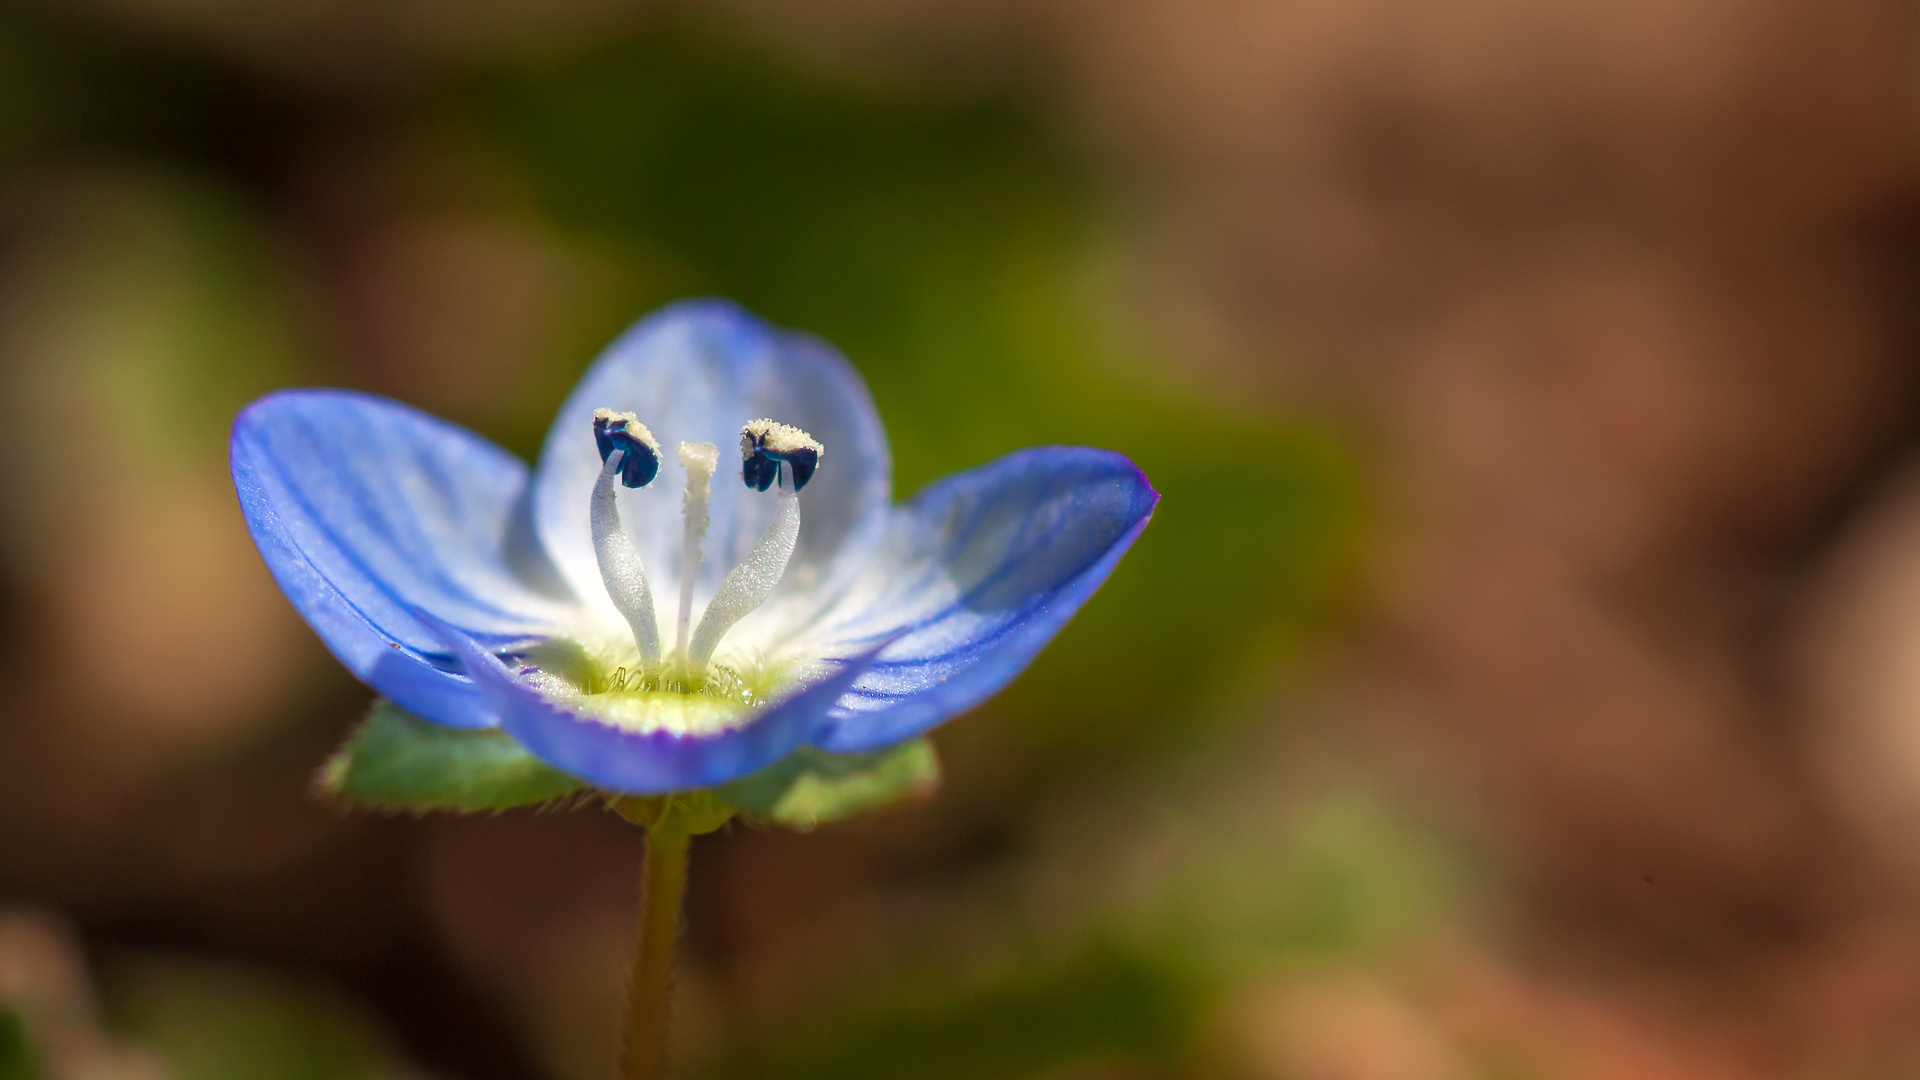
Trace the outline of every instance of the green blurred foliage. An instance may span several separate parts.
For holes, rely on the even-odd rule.
[[[42,1073],[39,1054],[29,1038],[24,1020],[17,1012],[0,1008],[0,1080],[40,1080]]]
[[[1182,797],[1163,820],[1133,819],[1139,842],[1158,851],[1162,860],[1150,886],[1132,891],[1113,888],[1112,867],[1094,868],[1071,919],[1054,918],[982,976],[957,979],[948,968],[907,970],[837,1010],[805,1020],[761,1045],[738,1045],[698,1076],[705,1080],[893,1080],[897,1078],[1035,1080],[1072,1075],[1217,1077],[1241,1075],[1205,1051],[1206,1024],[1236,987],[1281,973],[1312,974],[1393,963],[1465,911],[1474,859],[1454,838],[1366,779],[1323,765],[1321,778],[1293,777],[1298,789],[1282,799]]]
[[[137,441],[154,465],[225,468],[227,428],[236,412],[251,400],[296,380],[307,355],[293,316],[288,278],[274,256],[268,222],[237,193],[186,171],[158,169],[75,169],[62,176],[59,189],[38,199],[41,214],[34,240],[49,252],[33,266],[37,279],[19,287],[42,306],[19,321],[31,328],[30,355],[7,357],[52,392],[79,394],[87,404],[114,414],[121,436]],[[30,404],[51,407],[38,423],[58,423],[76,403],[41,400]]]
[[[1461,909],[1471,890],[1466,868],[1477,860],[1446,832],[1356,776],[1330,784],[1294,779],[1303,791],[1281,807],[1260,812],[1216,811],[1188,824],[1192,837],[1158,894],[1148,902],[1139,927],[1143,941],[1227,980],[1271,967],[1321,964],[1391,955]]]
[[[714,1080],[1009,1080],[1050,1076],[1089,1066],[1171,1068],[1186,1052],[1206,1001],[1202,988],[1185,972],[1121,948],[1100,943],[1064,960],[1042,957],[1013,969],[1006,977],[973,986],[902,995],[872,1009],[854,1013],[807,1033],[776,1054],[744,1061],[714,1074]]]
[[[407,1075],[369,1018],[341,994],[254,968],[195,960],[145,957],[123,961],[108,970],[104,987],[113,1026],[159,1053],[168,1065],[170,1080],[395,1080]]]

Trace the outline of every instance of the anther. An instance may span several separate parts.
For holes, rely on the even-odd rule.
[[[802,489],[811,478],[824,451],[823,446],[799,428],[762,418],[746,424],[741,432],[742,472],[744,483],[754,490],[765,491],[779,480],[779,464],[785,462],[790,468],[794,491]]]
[[[615,450],[625,451],[621,468],[621,482],[628,488],[642,488],[655,479],[660,465],[659,443],[632,412],[614,412],[607,408],[598,408],[593,415],[593,431],[600,456],[604,464]]]

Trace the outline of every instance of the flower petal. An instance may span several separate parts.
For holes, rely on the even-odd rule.
[[[458,674],[439,639],[412,615],[414,608],[431,612],[492,648],[553,634],[576,605],[535,589],[509,556],[509,538],[528,482],[525,464],[476,435],[390,400],[342,391],[294,391],[271,395],[250,405],[235,421],[231,442],[231,471],[255,543],[284,592],[339,659],[359,677],[415,715],[450,726],[474,727],[494,724],[491,711],[470,682]]]
[[[533,504],[538,534],[571,586],[611,633],[624,634],[623,624],[605,594],[594,557],[586,506],[601,463],[590,430],[595,408],[634,412],[665,447],[681,441],[714,443],[722,451],[722,468],[714,480],[704,558],[695,581],[696,617],[728,571],[745,557],[773,516],[775,497],[746,490],[734,465],[742,424],[765,417],[803,428],[826,447],[821,464],[803,493],[801,537],[782,584],[766,607],[748,619],[769,626],[810,614],[815,598],[831,596],[884,537],[891,498],[888,442],[864,384],[844,358],[817,339],[775,329],[726,301],[679,302],[642,320],[609,347],[566,401],[548,436],[533,482]],[[657,592],[657,611],[673,612],[681,574],[683,469],[669,463],[649,488],[621,493],[626,524]],[[756,631],[743,621],[733,640],[747,640]]]
[[[834,753],[860,752],[900,742],[983,700],[1011,681],[1095,591],[1144,528],[1159,498],[1141,471],[1120,453],[1084,448],[1048,447],[1023,450],[932,485],[899,511],[878,573],[840,603],[816,633],[850,651],[889,638],[878,658],[834,707],[835,726],[815,744]]]
[[[661,731],[642,733],[625,730],[568,709],[518,680],[498,658],[459,630],[442,623],[436,628],[500,717],[504,729],[535,756],[551,766],[615,793],[649,795],[712,787],[763,769],[810,742],[833,704],[872,659],[872,653],[850,659],[828,677],[769,706],[744,725],[710,735],[687,735]],[[421,615],[422,621],[435,625],[432,615]]]

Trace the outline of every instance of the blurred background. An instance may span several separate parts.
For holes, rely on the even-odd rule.
[[[894,441],[898,493],[1032,442],[1088,442],[1132,454],[1165,496],[1154,522],[1107,587],[1012,689],[937,733],[947,779],[936,799],[804,836],[740,826],[697,843],[677,1016],[677,1074],[687,1080],[1829,1080],[1920,1076],[1920,9],[1881,0],[481,0],[5,0],[0,13],[0,1068],[4,1080],[603,1080],[611,1076],[642,837],[598,811],[411,819],[341,812],[309,797],[311,774],[369,702],[280,598],[250,545],[225,471],[225,428],[239,405],[281,385],[359,386],[455,419],[530,457],[566,389],[624,324],[672,298],[716,293],[839,344],[870,382]]]

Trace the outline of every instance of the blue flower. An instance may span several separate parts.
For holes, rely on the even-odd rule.
[[[282,391],[251,404],[234,423],[231,472],[254,540],[282,589],[342,663],[373,688],[420,718],[452,728],[501,728],[541,760],[613,793],[658,794],[717,785],[766,767],[806,745],[843,754],[880,749],[912,738],[995,693],[1020,672],[1105,579],[1146,524],[1159,497],[1136,466],[1120,453],[1077,447],[1028,448],[930,485],[903,507],[891,504],[889,446],[865,386],[843,358],[819,340],[777,330],[723,301],[670,306],[632,327],[594,365],[560,411],[535,469],[472,433],[387,399],[337,390]],[[721,448],[739,445],[740,473],[720,467]]]

